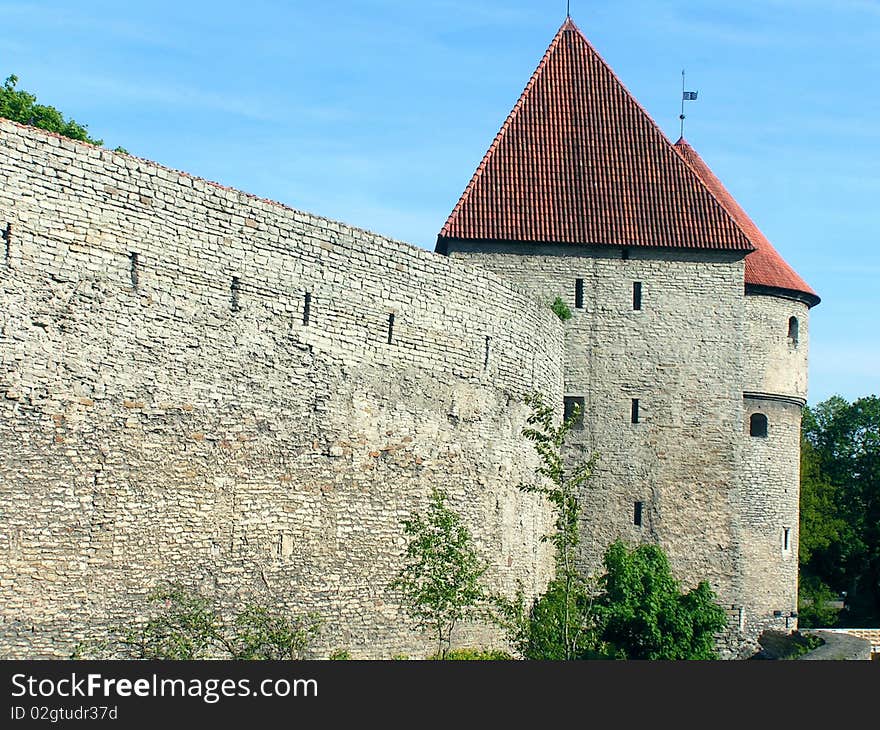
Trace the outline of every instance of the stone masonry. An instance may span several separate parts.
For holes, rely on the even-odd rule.
[[[685,588],[707,579],[729,613],[729,629],[720,639],[725,657],[746,656],[763,629],[796,629],[800,419],[807,392],[808,316],[820,298],[784,261],[686,140],[671,144],[570,19],[566,19],[441,231],[435,253],[302,212],[141,160],[0,120],[0,499],[0,657],[66,657],[80,640],[127,621],[150,589],[169,580],[198,586],[230,610],[246,600],[274,604],[294,612],[317,611],[326,623],[315,655],[346,648],[355,657],[424,656],[432,642],[411,629],[388,586],[399,569],[405,542],[401,521],[424,506],[433,487],[443,487],[475,536],[492,589],[512,595],[519,584],[530,597],[543,590],[555,564],[546,536],[553,521],[547,503],[516,488],[534,477],[536,454],[524,436],[528,393],[539,392],[563,414],[576,403],[584,406],[567,458],[596,460],[596,472],[584,491],[580,565],[592,574],[613,539],[663,546]],[[463,645],[500,645],[498,630],[473,623],[456,636]],[[549,307],[559,296],[573,315],[563,324]]]
[[[0,121],[0,222],[11,230],[0,272],[0,653],[7,657],[67,656],[77,641],[108,622],[129,622],[133,602],[163,580],[187,581],[224,600],[271,600],[295,612],[318,611],[327,622],[319,652],[344,647],[360,658],[429,652],[430,641],[409,629],[387,587],[397,571],[404,544],[401,521],[424,505],[432,487],[443,487],[474,533],[494,587],[512,594],[519,580],[530,594],[541,590],[552,570],[552,554],[540,538],[549,528],[549,509],[536,497],[518,492],[516,483],[533,477],[534,451],[521,434],[527,413],[523,397],[534,390],[562,403],[562,325],[548,309],[489,273],[392,240],[300,212],[137,159]],[[470,627],[459,638],[476,644],[498,640],[486,627]]]

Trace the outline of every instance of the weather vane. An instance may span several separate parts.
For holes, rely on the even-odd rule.
[[[682,95],[680,120],[681,128],[680,136],[684,138],[684,122],[686,117],[684,111],[685,111],[684,104],[685,101],[695,101],[698,97],[698,91],[685,91],[685,71],[683,68],[682,73]]]

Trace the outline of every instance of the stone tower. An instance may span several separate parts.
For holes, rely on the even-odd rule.
[[[819,297],[783,259],[686,140],[680,139],[674,147],[749,237],[756,250],[745,258],[745,328],[743,375],[744,423],[743,432],[741,520],[744,581],[748,589],[743,596],[748,623],[770,610],[775,624],[796,627],[799,512],[799,468],[801,409],[806,403],[807,389],[809,309],[819,303]]]
[[[729,609],[732,646],[770,626],[794,626],[797,602],[797,542],[800,409],[806,397],[807,314],[819,298],[782,259],[684,139],[672,145],[571,20],[563,24],[438,236],[437,252],[471,260],[518,284],[549,305],[559,295],[574,313],[567,323],[563,410],[582,404],[584,416],[570,457],[598,454],[598,470],[584,497],[582,564],[585,571],[597,569],[607,546],[616,538],[662,545],[678,575],[688,585],[707,579]]]

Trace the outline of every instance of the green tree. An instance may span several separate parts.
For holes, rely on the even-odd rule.
[[[581,505],[579,495],[593,473],[595,458],[569,466],[563,453],[568,436],[580,419],[580,406],[576,407],[570,417],[557,425],[554,409],[545,403],[541,395],[536,393],[527,397],[526,402],[532,410],[522,434],[533,443],[539,459],[535,482],[519,484],[519,490],[544,496],[551,503],[555,516],[554,531],[541,539],[554,545],[556,567],[555,576],[541,596],[527,609],[521,592],[513,602],[501,602],[500,620],[520,653],[529,659],[568,660],[583,658],[594,649],[596,635],[592,612],[594,584],[583,576],[576,566],[577,549],[580,539]]]
[[[405,536],[409,537],[404,566],[390,587],[401,594],[407,612],[418,628],[431,630],[437,641],[437,656],[444,659],[451,646],[452,632],[461,620],[477,616],[488,600],[488,594],[480,583],[487,566],[478,557],[472,543],[471,534],[457,513],[448,506],[446,493],[435,488],[431,495],[426,515],[416,514],[403,522]]]
[[[798,595],[798,624],[800,628],[824,628],[833,627],[838,621],[839,609],[832,604],[838,597],[825,583],[815,576],[804,576],[799,580]]]
[[[275,612],[265,606],[247,605],[229,622],[224,621],[220,611],[208,597],[179,584],[172,584],[155,589],[148,595],[150,617],[143,624],[125,627],[111,626],[105,639],[81,643],[74,652],[73,658],[118,659],[196,660],[222,657],[241,660],[269,660],[302,659],[311,643],[319,633],[321,621],[315,613],[303,617],[287,615]]]
[[[872,395],[850,403],[837,395],[813,408],[805,408],[802,425],[803,444],[801,544],[801,580],[817,590],[817,580],[835,592],[847,592],[847,607],[840,620],[848,624],[874,625],[880,620],[880,398]]]
[[[210,657],[222,643],[222,620],[208,599],[179,585],[172,585],[156,589],[148,597],[153,604],[159,604],[160,610],[142,626],[126,630],[121,642],[136,659],[198,660]]]
[[[618,540],[608,548],[604,558],[606,573],[600,580],[601,594],[596,601],[602,637],[611,656],[630,659],[676,660],[689,659],[716,659],[715,634],[726,627],[726,617],[708,583],[704,581],[686,594],[682,593],[678,582],[673,576],[665,553],[658,546],[642,545],[631,550]]]
[[[87,132],[87,127],[78,123],[72,119],[65,119],[62,113],[54,107],[37,103],[36,96],[23,90],[15,89],[19,79],[14,75],[9,75],[0,89],[0,116],[20,123],[30,125],[74,139],[91,143],[97,145],[103,145],[103,141],[90,138]]]
[[[243,660],[292,660],[303,659],[309,646],[319,634],[322,622],[317,614],[311,613],[301,617],[278,614],[263,606],[249,606],[236,615],[232,625],[222,641],[232,659]]]

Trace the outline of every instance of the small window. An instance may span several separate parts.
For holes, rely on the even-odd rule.
[[[230,301],[232,311],[240,311],[240,290],[241,286],[239,277],[232,277],[231,287],[230,285],[231,303]]]
[[[584,280],[579,278],[580,279],[576,279],[575,294],[575,308],[584,308]]]
[[[640,422],[639,403],[639,399],[632,399],[631,404],[631,423],[636,424]]]
[[[395,321],[395,314],[391,313],[388,316],[387,344],[393,344],[393,337]]]
[[[633,310],[637,310],[637,311],[642,309],[642,282],[633,282]]]
[[[766,438],[768,434],[768,421],[767,416],[761,413],[753,413],[750,418],[750,436],[755,437],[761,437]]]
[[[785,527],[787,528],[783,528],[783,551],[790,551],[790,528]]]
[[[134,290],[138,290],[139,280],[139,254],[135,252],[130,252],[129,256],[130,266],[130,279],[131,285]]]
[[[788,327],[788,341],[790,345],[797,347],[799,338],[799,320],[793,316],[789,318]]]
[[[638,501],[634,503],[633,520],[633,524],[636,526],[642,526],[643,506],[644,502]]]
[[[303,313],[303,325],[308,326],[310,321],[311,303],[312,296],[311,292],[306,292],[304,296]]]
[[[623,248],[621,252],[621,256],[622,260],[629,260],[630,256],[630,252],[628,248]]]
[[[5,243],[5,254],[6,264],[9,265],[11,257],[12,229],[12,224],[8,222],[2,234],[2,238],[4,239]]]
[[[585,401],[584,397],[564,397],[564,409],[563,418],[567,421],[577,413],[577,418],[573,425],[573,429],[578,430],[582,430],[584,426],[584,409]]]

